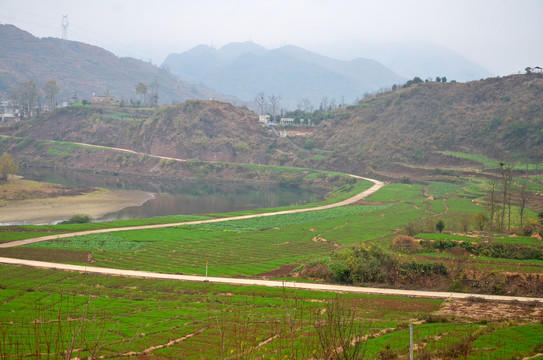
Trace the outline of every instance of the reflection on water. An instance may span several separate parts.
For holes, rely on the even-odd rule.
[[[126,208],[120,211],[104,216],[97,221],[103,221],[183,214],[205,214],[284,206],[307,203],[322,200],[325,192],[321,189],[298,189],[286,188],[268,184],[254,184],[181,181],[167,180],[158,180],[132,176],[119,176],[49,169],[23,168],[19,173],[29,180],[45,181],[70,186],[82,186],[129,190],[140,190],[155,193],[155,198],[139,206]]]

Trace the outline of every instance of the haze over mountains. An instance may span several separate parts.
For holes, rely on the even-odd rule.
[[[411,78],[418,76],[424,79],[444,76],[451,80],[463,82],[478,80],[494,76],[491,72],[461,55],[456,52],[428,41],[418,40],[406,40],[386,43],[368,43],[354,44],[347,50],[338,48],[332,51],[344,58],[351,58],[361,54],[369,58],[375,59],[391,70],[404,77]]]
[[[334,100],[338,103],[344,101],[350,103],[365,93],[384,87],[389,87],[397,83],[404,83],[406,79],[392,72],[374,60],[361,58],[350,61],[337,60],[316,54],[298,47],[288,45],[277,49],[270,50],[251,42],[231,43],[217,50],[209,46],[201,45],[181,54],[170,54],[162,65],[182,79],[206,85],[220,92],[231,94],[241,99],[252,100],[260,92],[281,96],[283,106],[293,109],[301,98],[308,98],[316,107],[324,96]]]
[[[40,89],[49,79],[55,79],[60,89],[59,99],[67,99],[77,92],[80,99],[90,99],[93,93],[104,95],[107,91],[117,97],[127,100],[140,98],[134,90],[139,81],[148,85],[155,81],[159,83],[159,103],[183,102],[187,99],[204,99],[215,98],[236,104],[253,102],[258,93],[281,96],[281,108],[294,109],[303,98],[309,100],[314,108],[318,108],[323,98],[327,98],[328,104],[351,104],[366,94],[397,84],[403,84],[410,78],[418,76],[424,79],[445,76],[450,80],[460,81],[484,78],[491,75],[486,70],[451,51],[431,44],[411,43],[402,43],[395,46],[353,47],[353,51],[369,55],[351,60],[339,60],[317,54],[299,47],[288,45],[274,49],[268,49],[252,42],[231,43],[217,49],[202,44],[181,54],[170,54],[160,68],[148,62],[129,58],[119,58],[107,50],[83,43],[52,38],[38,38],[12,25],[0,25],[0,95],[7,99],[18,84],[32,79]],[[382,63],[368,57],[379,58]]]
[[[336,103],[351,103],[364,95],[397,84],[404,84],[408,78],[416,76],[424,78],[446,76],[450,80],[466,81],[490,76],[489,72],[452,51],[427,43],[400,43],[395,46],[358,48],[360,53],[368,54],[368,58],[357,57],[352,60],[339,60],[317,54],[295,46],[289,45],[270,50],[252,42],[226,44],[218,50],[203,44],[180,54],[170,54],[162,65],[182,79],[196,83],[201,83],[223,93],[231,94],[243,100],[250,101],[260,92],[282,96],[282,106],[293,109],[301,98],[308,98],[317,108],[322,98],[326,96],[330,100],[335,99]],[[369,58],[379,58],[384,60],[388,67],[377,61]]]
[[[56,38],[38,38],[29,33],[14,26],[0,24],[0,97],[9,98],[19,83],[32,80],[40,90],[46,82],[51,79],[56,81],[60,91],[57,98],[61,101],[71,98],[76,91],[80,100],[85,99],[90,100],[92,94],[103,95],[107,92],[120,99],[124,98],[128,102],[131,98],[140,99],[134,90],[139,81],[148,85],[155,81],[159,83],[159,103],[181,102],[191,98],[207,99],[212,98],[235,102],[234,98],[220,94],[212,90],[182,81],[171,74],[147,62],[130,58],[120,58],[108,51],[98,47],[79,42],[63,40]]]

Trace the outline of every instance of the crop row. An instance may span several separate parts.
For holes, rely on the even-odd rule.
[[[0,330],[4,354],[17,357],[34,352],[37,348],[54,352],[67,349],[73,339],[78,350],[73,356],[89,356],[95,344],[101,350],[94,355],[116,358],[120,353],[137,352],[191,335],[184,340],[151,353],[169,359],[183,358],[190,359],[226,357],[251,359],[292,358],[323,357],[326,346],[319,340],[324,333],[333,341],[342,341],[338,335],[348,331],[355,336],[370,335],[364,345],[366,358],[383,358],[386,352],[406,356],[409,348],[408,322],[419,320],[423,323],[413,327],[418,358],[426,354],[455,357],[453,352],[462,344],[468,345],[470,358],[508,358],[535,355],[543,341],[543,324],[518,321],[475,322],[464,319],[458,323],[443,317],[437,318],[440,322],[428,321],[444,302],[439,300],[363,295],[337,295],[330,293],[283,289],[271,289],[254,286],[241,287],[237,286],[114,277],[1,266],[3,276],[0,282]],[[339,328],[321,327],[335,320]],[[349,344],[345,344],[348,351],[354,351]]]

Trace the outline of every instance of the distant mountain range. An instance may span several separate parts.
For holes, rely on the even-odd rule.
[[[367,57],[377,60],[393,71],[403,76],[410,78],[417,76],[423,79],[446,76],[448,80],[455,80],[460,82],[464,82],[483,79],[494,76],[493,74],[481,66],[467,59],[456,52],[427,41],[414,41],[402,41],[390,43],[371,44],[365,44],[358,46],[352,46],[353,52],[362,53]]]
[[[357,98],[362,98],[364,93],[374,91],[384,87],[390,87],[394,84],[404,83],[407,79],[396,74],[376,61],[370,59],[360,58],[349,61],[336,60],[290,45],[271,50],[251,42],[231,43],[219,49],[201,45],[181,54],[170,54],[164,62],[163,66],[182,79],[204,85],[220,92],[230,94],[246,101],[254,100],[257,94],[263,92],[268,96],[272,94],[281,97],[281,106],[293,109],[301,99],[309,99],[314,107],[318,107],[323,97],[327,97],[329,103],[333,101],[337,104],[344,102],[351,103]]]
[[[217,49],[202,44],[181,54],[170,54],[162,65],[184,80],[204,85],[247,101],[252,101],[259,92],[281,96],[283,107],[295,108],[300,99],[308,98],[317,108],[324,96],[330,101],[351,103],[364,95],[397,84],[404,84],[407,80],[417,76],[423,79],[434,79],[438,76],[462,82],[481,79],[493,76],[490,72],[453,51],[428,42],[412,41],[378,45],[359,44],[351,46],[349,53],[343,52],[344,57],[357,53],[365,55],[349,61],[330,58],[290,45],[270,50],[253,42],[231,43]],[[338,47],[336,53],[342,53]]]
[[[210,89],[179,80],[176,76],[147,62],[130,58],[119,58],[110,52],[98,47],[79,42],[63,40],[56,38],[38,38],[12,25],[0,25],[0,98],[8,98],[19,83],[32,80],[40,90],[46,82],[51,79],[56,81],[60,91],[57,97],[57,102],[71,97],[76,91],[80,99],[90,99],[94,93],[101,96],[108,92],[114,96],[128,101],[133,97],[136,101],[141,97],[135,93],[135,87],[140,81],[148,86],[154,81],[158,82],[159,103],[183,102],[188,99],[204,99],[215,98],[236,103],[233,97],[224,95]]]

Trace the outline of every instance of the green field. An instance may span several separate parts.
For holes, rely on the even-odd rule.
[[[408,324],[419,321],[414,327],[414,342],[417,346],[416,356],[428,353],[449,356],[467,343],[470,347],[468,359],[479,359],[491,350],[494,359],[533,355],[541,348],[543,341],[543,326],[520,316],[514,321],[476,321],[465,318],[458,323],[451,317],[433,315],[445,303],[441,300],[361,295],[341,295],[325,292],[265,288],[253,286],[237,286],[126,278],[0,266],[3,275],[0,284],[0,332],[0,348],[3,359],[8,354],[20,358],[39,352],[43,358],[55,358],[61,352],[72,348],[71,357],[100,356],[106,359],[119,359],[123,353],[141,357],[149,349],[153,349],[146,359],[201,359],[224,358],[247,359],[293,359],[324,358],[333,346],[351,344],[345,338],[369,336],[359,347],[347,347],[345,351],[363,353],[367,359],[382,359],[388,350],[405,357],[409,350]]]
[[[295,359],[360,358],[381,359],[396,355],[406,359],[409,351],[409,323],[416,323],[414,330],[415,356],[425,358],[511,359],[535,355],[543,350],[543,328],[538,305],[505,304],[517,311],[498,317],[489,314],[473,319],[470,311],[446,315],[439,313],[449,302],[440,300],[344,294],[246,286],[238,286],[115,277],[0,265],[0,327],[0,358],[19,358],[38,353],[43,358],[57,358],[60,352],[73,347],[72,357],[102,356],[106,359],[124,358],[131,354],[137,359]],[[386,258],[390,253],[399,265],[413,262],[410,268],[423,270],[428,263],[444,264],[448,278],[441,288],[458,291],[477,291],[503,294],[508,290],[503,283],[491,283],[486,288],[457,283],[463,274],[478,273],[486,282],[497,273],[543,274],[543,260],[470,256],[447,247],[443,251],[401,250],[391,247],[395,237],[415,228],[416,238],[432,243],[446,242],[478,244],[485,242],[506,246],[541,249],[541,241],[527,236],[508,236],[490,231],[478,232],[472,216],[487,211],[481,203],[485,179],[459,179],[453,183],[434,181],[427,184],[389,184],[359,204],[309,212],[273,215],[251,219],[143,230],[139,229],[59,239],[16,248],[0,249],[1,256],[166,273],[205,275],[207,263],[209,276],[254,277],[288,266],[292,270],[270,277],[301,281],[315,281],[313,273],[305,277],[303,271],[309,268],[332,272],[342,258],[334,255],[351,249],[379,247]],[[182,222],[280,211],[284,208],[195,216],[178,216],[85,224],[5,227],[0,230],[0,242],[77,231],[155,224],[176,224]],[[369,182],[358,182],[337,188],[322,204],[344,199],[372,186]],[[431,286],[431,278],[423,275],[416,287]],[[438,233],[434,227],[437,220],[445,222],[445,233]],[[402,284],[369,284],[362,279],[362,286],[398,286]],[[537,222],[536,212],[530,211],[527,221]],[[339,348],[345,349],[341,356],[330,352]],[[360,339],[365,335],[367,340],[358,342],[344,339]],[[531,294],[541,294],[535,286]],[[494,306],[474,303],[468,306]],[[310,203],[299,208],[319,205]]]

